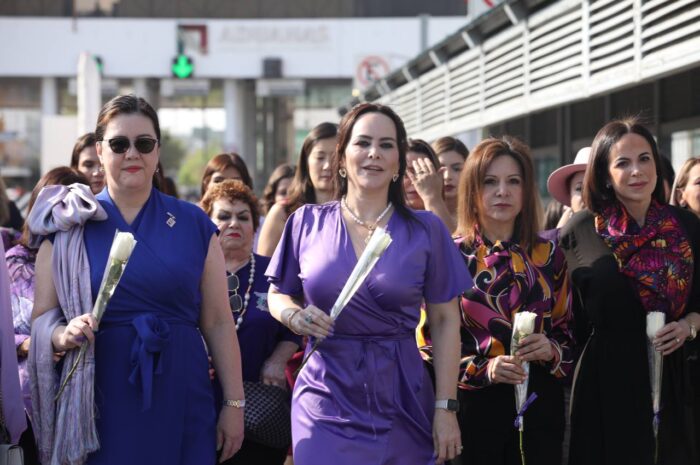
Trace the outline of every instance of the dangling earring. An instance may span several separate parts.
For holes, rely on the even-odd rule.
[[[605,186],[606,186],[607,189],[610,189],[612,187],[610,182],[606,182]]]
[[[399,174],[397,173],[392,176],[392,182],[396,182],[399,178]]]
[[[347,174],[347,172],[345,168],[339,168],[338,172],[339,174],[342,178],[346,178]]]

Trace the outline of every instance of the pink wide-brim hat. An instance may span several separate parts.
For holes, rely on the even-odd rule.
[[[575,174],[579,172],[585,172],[592,147],[584,147],[578,151],[573,163],[561,167],[552,172],[547,181],[547,188],[552,197],[565,206],[571,206],[570,190],[567,181]]]

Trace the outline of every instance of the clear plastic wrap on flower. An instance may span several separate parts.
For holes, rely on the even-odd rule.
[[[653,429],[655,437],[657,440],[657,450],[658,448],[658,434],[660,418],[660,403],[663,367],[663,355],[655,346],[653,341],[657,333],[665,324],[666,315],[662,312],[654,311],[648,313],[646,318],[647,346],[648,361],[653,409],[654,414],[653,423]]]
[[[647,313],[646,319],[646,326],[647,334],[648,338],[653,340],[656,336],[656,334],[665,324],[665,313],[656,311]]]
[[[386,250],[392,241],[391,235],[379,226],[373,231],[372,235],[358,261],[330,311],[330,316],[333,320],[337,319],[340,314],[357,291],[377,262],[381,256]],[[299,373],[311,356],[317,350],[320,340],[317,340],[303,360],[299,367],[295,372],[295,375]]]
[[[125,269],[127,263],[136,244],[136,241],[131,233],[117,231],[110,250],[108,261],[93,309],[93,315],[99,323],[103,315],[107,305],[112,296]]]
[[[117,231],[113,240],[103,277],[93,308],[92,313],[99,325],[107,306],[123,274],[127,264],[137,242],[131,233]],[[65,388],[72,377],[80,362],[84,357],[89,344],[85,343],[80,346],[80,352],[73,365],[59,389],[56,396],[56,400],[60,397]]]
[[[513,325],[511,344],[511,355],[514,356],[519,349],[522,339],[534,333],[537,314],[533,312],[525,311],[515,313],[513,320]],[[529,378],[522,383],[515,385],[516,407],[516,418],[515,425],[520,432],[524,431],[524,426],[523,415],[527,407],[527,395]],[[521,365],[527,376],[529,377],[529,362],[524,361]]]

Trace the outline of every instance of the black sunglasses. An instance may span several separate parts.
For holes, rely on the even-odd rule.
[[[228,287],[229,295],[229,301],[232,312],[236,313],[241,311],[243,306],[243,302],[241,297],[238,293],[240,283],[238,278],[236,274],[230,274],[227,278]]]
[[[127,152],[131,146],[131,141],[125,136],[118,136],[107,140],[110,148],[115,154],[123,154]],[[159,140],[148,137],[137,137],[133,144],[136,150],[142,154],[147,154],[151,153],[159,142]]]

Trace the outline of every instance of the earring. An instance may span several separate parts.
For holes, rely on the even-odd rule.
[[[607,189],[610,189],[612,187],[610,182],[606,182],[605,186],[606,186]]]
[[[346,178],[347,174],[347,172],[345,168],[339,168],[338,172],[339,174],[342,178]]]
[[[399,179],[399,174],[397,173],[392,176],[392,181],[395,182]]]
[[[104,174],[105,171],[103,166],[100,166],[98,169],[99,173]]]
[[[160,173],[160,168],[156,168],[155,173]]]

